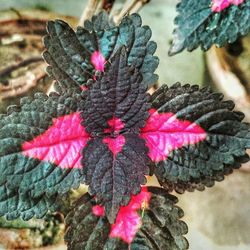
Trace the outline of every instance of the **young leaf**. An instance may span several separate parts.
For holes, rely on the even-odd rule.
[[[44,58],[50,66],[48,66],[47,71],[58,83],[57,86],[58,90],[70,87],[78,88],[85,85],[88,79],[92,79],[95,75],[95,71],[104,71],[106,62],[115,54],[115,52],[123,46],[126,46],[128,55],[127,64],[133,66],[141,72],[145,85],[152,85],[157,81],[158,77],[154,72],[158,65],[158,58],[153,55],[156,49],[156,43],[149,41],[152,32],[148,26],[141,26],[141,18],[136,14],[125,17],[117,27],[110,21],[107,12],[102,12],[98,15],[93,17],[91,22],[86,20],[85,27],[78,27],[76,32],[66,23],[62,20],[50,21],[47,26],[48,35],[44,39],[44,43],[47,50],[44,54]]]
[[[84,119],[84,126],[89,133],[114,132],[118,131],[107,131],[111,128],[109,123],[116,122],[112,125],[118,130],[126,130],[130,129],[130,132],[138,132],[140,127],[144,126],[145,120],[148,116],[148,110],[150,106],[148,102],[148,96],[146,93],[148,87],[143,84],[143,79],[137,70],[127,65],[127,53],[124,47],[116,52],[110,61],[105,73],[99,77],[96,82],[90,80],[88,84],[91,90],[86,93],[86,101],[84,104],[82,115]],[[119,120],[121,124],[117,124]],[[116,118],[116,121],[112,120]]]
[[[0,124],[0,186],[1,190],[0,195],[0,215],[7,214],[8,218],[15,218],[19,215],[26,219],[35,215],[40,218],[54,201],[54,197],[58,193],[66,193],[69,189],[78,187],[81,181],[80,167],[81,169],[80,160],[81,156],[80,151],[88,141],[88,135],[80,123],[81,120],[78,105],[83,101],[82,96],[70,89],[62,95],[53,93],[48,97],[47,95],[40,93],[35,94],[34,98],[22,98],[20,107],[15,106],[9,107],[7,115],[1,115]]]
[[[146,86],[141,83],[142,79],[139,73],[135,70],[127,65],[127,55],[124,47],[118,51],[113,57],[107,70],[96,82],[91,83],[88,91],[86,91],[86,100],[82,114],[86,131],[91,134],[93,140],[91,140],[83,151],[83,160],[85,167],[83,170],[86,184],[90,185],[89,189],[91,194],[96,196],[105,206],[107,216],[110,221],[113,222],[120,206],[128,203],[131,195],[139,192],[141,184],[145,184],[146,178],[143,176],[149,173],[148,164],[147,149],[143,140],[138,136],[139,128],[143,126],[148,115],[147,111],[149,107],[146,91]]]
[[[182,236],[188,232],[185,222],[179,220],[183,215],[183,211],[175,205],[177,198],[169,194],[162,189],[154,187],[144,187],[139,195],[133,196],[127,207],[121,207],[118,214],[116,222],[111,226],[104,215],[103,208],[95,203],[95,200],[87,194],[80,198],[75,207],[66,217],[66,223],[68,227],[65,238],[69,249],[99,249],[112,250],[143,249],[164,249],[183,250],[188,248],[187,240]]]
[[[231,101],[223,101],[223,94],[213,93],[206,88],[200,90],[198,86],[176,84],[169,88],[165,84],[152,95],[152,111],[146,125],[141,131],[141,136],[145,139],[151,160],[155,162],[155,173],[159,181],[164,187],[170,191],[174,189],[178,192],[183,193],[186,189],[190,191],[196,188],[203,191],[204,186],[212,186],[214,182],[223,180],[225,174],[230,173],[233,168],[239,168],[241,163],[250,160],[246,153],[246,148],[250,147],[250,125],[241,122],[244,116],[241,112],[233,111],[235,104]]]
[[[225,45],[227,43],[234,43],[239,36],[246,35],[250,29],[250,0],[239,1],[223,0],[224,1],[216,0],[201,0],[198,2],[195,0],[182,0],[177,6],[177,11],[179,14],[174,21],[177,27],[174,31],[172,45],[169,51],[169,55],[173,55],[178,53],[187,48],[188,52],[195,49],[199,46],[201,46],[202,50],[207,50],[214,44],[220,47]]]

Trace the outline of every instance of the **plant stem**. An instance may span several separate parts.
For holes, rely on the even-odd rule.
[[[7,67],[0,71],[0,78],[5,76],[9,74],[13,71],[21,67],[24,67],[32,63],[39,62],[39,61],[43,61],[42,57],[40,56],[33,56],[35,57],[31,57],[24,60],[16,64],[11,65]]]
[[[135,4],[130,10],[130,14],[138,12],[144,5],[150,2],[150,0],[141,0],[136,3]]]
[[[96,10],[98,6],[98,4],[100,0],[89,0],[89,1],[82,14],[80,18],[80,20],[78,24],[78,26],[83,26],[84,22],[88,19],[89,19],[94,15]]]
[[[124,6],[118,15],[114,17],[114,21],[118,24],[125,15],[137,12],[146,4],[150,2],[150,0],[127,0],[124,5]]]
[[[27,71],[26,74],[21,76],[14,79],[10,79],[7,86],[3,85],[0,84],[0,101],[1,101],[8,98],[15,97],[22,95],[37,85],[41,79],[43,79],[46,75],[45,69],[46,65],[45,63],[40,63],[39,65],[32,70],[31,71]]]

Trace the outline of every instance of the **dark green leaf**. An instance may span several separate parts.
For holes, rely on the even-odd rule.
[[[169,55],[173,55],[178,53],[187,48],[188,52],[195,49],[199,46],[201,46],[202,50],[207,50],[214,44],[220,47],[225,45],[227,43],[234,43],[239,36],[246,35],[250,29],[250,1],[248,0],[237,6],[236,5],[232,5],[220,12],[212,12],[211,7],[211,0],[201,0],[198,2],[195,0],[182,0],[177,6],[177,11],[179,14],[174,21],[177,27],[174,31],[173,38],[173,43],[169,51]]]
[[[46,71],[58,82],[57,87],[58,90],[65,89],[69,87],[74,87],[79,89],[79,86],[85,85],[88,79],[93,79],[96,70],[91,59],[94,52],[100,52],[106,61],[119,49],[124,45],[127,49],[128,56],[127,60],[129,65],[136,67],[141,73],[146,85],[152,85],[157,81],[158,77],[154,72],[158,65],[158,58],[153,55],[156,49],[156,44],[149,40],[151,36],[151,29],[147,26],[141,26],[141,18],[136,14],[125,17],[117,27],[109,19],[107,12],[102,12],[98,15],[93,17],[91,21],[85,21],[85,27],[78,27],[76,32],[66,23],[62,20],[50,21],[47,26],[48,35],[44,39],[44,44],[47,49],[44,53],[44,58],[49,65]]]
[[[35,198],[31,197],[30,195],[25,193],[19,194],[17,189],[13,190],[7,188],[3,184],[0,188],[1,197],[0,198],[0,216],[6,216],[7,219],[10,220],[16,219],[20,217],[24,220],[28,220],[35,216],[37,218],[42,218],[46,214],[49,209],[53,211],[55,202],[57,198],[57,194],[49,196],[45,194],[40,195]]]

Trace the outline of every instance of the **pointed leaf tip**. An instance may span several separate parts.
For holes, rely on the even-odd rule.
[[[144,84],[149,85],[153,85],[156,77],[154,73],[158,63],[158,58],[153,56],[154,51],[150,50],[150,29],[142,26],[140,21],[138,21],[138,16],[126,16],[118,26],[114,26],[113,22],[109,20],[109,18],[106,12],[102,12],[90,20],[86,21],[85,27],[78,27],[76,32],[65,22],[61,20],[50,21],[47,25],[47,37],[43,40],[49,56],[43,57],[49,65],[48,71],[53,78],[57,81],[56,88],[59,92],[69,88],[74,88],[80,91],[81,86],[85,86],[89,79],[94,79],[96,71],[105,71],[104,64],[110,60],[119,48],[126,46],[128,56],[127,60],[128,64],[136,68],[142,75],[144,79]],[[154,67],[148,67],[148,60],[151,60],[156,66]],[[128,27],[131,32],[127,32]]]

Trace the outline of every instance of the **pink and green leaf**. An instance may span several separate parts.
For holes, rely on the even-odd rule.
[[[250,133],[249,124],[241,122],[244,117],[242,113],[234,111],[234,103],[230,101],[223,101],[223,95],[211,92],[208,88],[201,89],[197,86],[175,84],[171,87],[163,86],[154,93],[152,97],[152,108],[157,111],[152,112],[148,119],[147,124],[141,131],[141,136],[146,140],[146,144],[149,148],[149,156],[155,163],[155,173],[159,181],[164,187],[170,191],[174,189],[181,193],[187,190],[191,191],[195,189],[203,190],[205,186],[212,186],[215,181],[219,181],[234,168],[239,168],[242,163],[249,160],[245,150],[250,146]]]
[[[87,135],[80,123],[80,118],[78,110],[78,106],[83,100],[80,95],[71,90],[69,90],[62,95],[53,93],[49,96],[40,93],[35,95],[34,98],[22,98],[20,107],[12,107],[6,115],[2,115],[0,122],[0,168],[1,172],[0,181],[0,187],[2,188],[0,200],[0,215],[6,214],[9,218],[15,218],[21,216],[26,219],[35,216],[40,217],[44,215],[48,209],[52,206],[58,193],[64,193],[73,188],[77,188],[82,180],[80,172],[80,151],[86,143]]]

